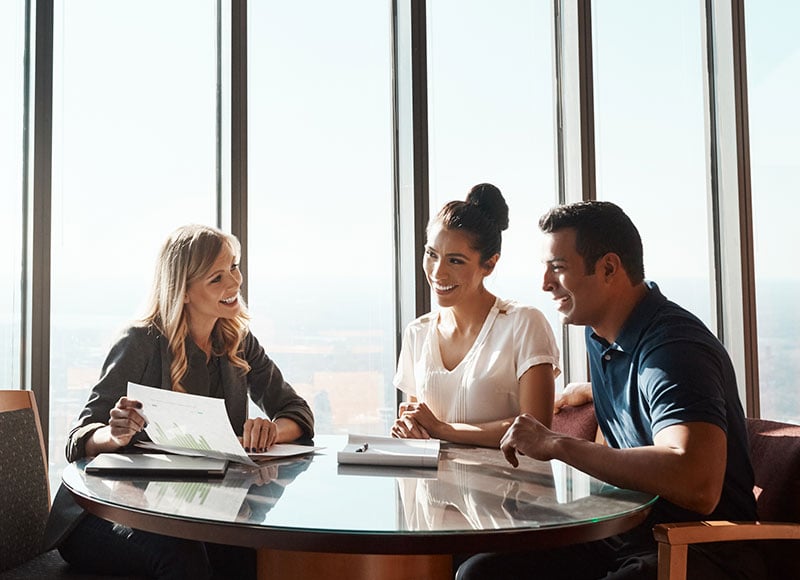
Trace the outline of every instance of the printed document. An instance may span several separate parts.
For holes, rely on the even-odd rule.
[[[128,382],[128,397],[140,401],[144,407],[140,411],[146,422],[145,430],[154,445],[142,445],[148,448],[162,450],[178,454],[210,456],[251,465],[257,465],[248,456],[232,428],[226,412],[224,400],[140,385]]]
[[[312,453],[321,447],[283,443],[274,445],[262,453],[246,453],[230,424],[223,399],[202,396],[145,386],[128,382],[128,397],[142,402],[143,408],[139,411],[147,421],[145,431],[152,441],[138,443],[139,447],[184,455],[206,456],[233,461],[253,466],[257,465],[252,459],[268,460]]]

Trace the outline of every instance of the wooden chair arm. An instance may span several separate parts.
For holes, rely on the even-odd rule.
[[[657,524],[652,531],[658,544],[658,580],[686,580],[686,573],[689,544],[725,541],[780,539],[800,540],[800,523],[764,522],[698,521],[693,522]]]
[[[674,545],[726,541],[777,539],[787,539],[800,540],[800,523],[768,522],[698,521],[693,522],[657,524],[653,529],[654,537],[658,542]]]

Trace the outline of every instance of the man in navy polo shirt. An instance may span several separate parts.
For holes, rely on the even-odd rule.
[[[756,511],[745,421],[731,361],[723,346],[696,316],[666,299],[655,284],[644,279],[642,242],[635,226],[621,208],[610,202],[590,201],[555,207],[540,219],[539,226],[545,236],[543,289],[551,294],[564,324],[585,325],[592,383],[569,385],[560,403],[577,404],[594,401],[595,412],[607,445],[567,437],[550,431],[530,415],[519,415],[502,439],[501,448],[511,465],[518,466],[520,454],[540,460],[558,459],[613,485],[657,494],[659,498],[646,522],[628,533],[600,541],[553,550],[518,554],[483,554],[470,558],[458,569],[458,580],[513,578],[657,578],[657,547],[651,531],[654,523],[699,520],[754,520]],[[739,544],[697,545],[689,549],[689,578],[761,578],[764,569],[756,546]]]

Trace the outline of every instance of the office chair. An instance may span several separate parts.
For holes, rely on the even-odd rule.
[[[761,419],[747,419],[751,458],[755,474],[754,492],[756,496],[759,522],[698,522],[657,524],[654,528],[654,536],[658,543],[658,580],[682,580],[686,578],[688,546],[697,543],[748,540],[764,540],[758,544],[762,547],[769,578],[800,578],[800,560],[797,556],[800,537],[800,426]]]
[[[42,541],[50,507],[50,497],[45,449],[37,406],[32,392],[21,390],[0,390],[0,507],[0,580],[18,580],[36,578],[99,580],[101,576],[74,572],[57,550],[43,551]]]
[[[551,430],[574,437],[591,441],[596,441],[598,437],[598,427],[593,404],[588,403],[578,406],[565,406],[557,413],[553,415]]]

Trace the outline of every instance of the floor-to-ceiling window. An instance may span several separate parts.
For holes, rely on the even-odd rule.
[[[23,146],[24,90],[25,2],[21,0],[0,2],[0,204],[3,209],[0,213],[0,245],[3,249],[0,261],[0,367],[0,388],[15,388],[20,386],[22,290],[22,258]]]
[[[294,386],[315,406],[320,431],[383,430],[395,411],[391,382],[395,361],[392,142],[391,1],[349,0],[296,5],[273,2],[248,2],[249,100],[248,283],[254,330]],[[83,404],[116,331],[139,314],[150,283],[156,250],[171,229],[186,222],[217,223],[217,1],[125,2],[55,1],[51,263],[50,376],[48,407],[53,478],[58,478],[64,436]],[[598,197],[619,202],[639,225],[644,241],[647,273],[671,297],[711,323],[713,267],[710,229],[702,35],[704,12],[695,0],[671,2],[594,2],[592,11],[595,144]],[[427,74],[430,213],[482,180],[498,184],[509,201],[511,224],[504,236],[503,258],[487,284],[497,294],[553,310],[540,290],[536,218],[556,200],[553,16],[551,2],[427,1]],[[746,2],[750,146],[761,404],[763,417],[800,421],[792,384],[800,368],[793,338],[800,324],[793,298],[800,288],[792,254],[793,196],[800,184],[796,71],[800,47],[790,28],[797,10],[789,0],[769,3]],[[25,166],[25,10],[36,3],[17,0],[0,5],[0,236],[4,249],[0,282],[0,374],[3,386],[31,388],[20,369],[26,271],[26,201]]]
[[[321,0],[303,4],[275,1],[251,2],[248,7],[248,75],[249,155],[248,236],[249,299],[253,330],[289,381],[314,407],[318,432],[386,432],[395,412],[395,394],[391,382],[395,365],[393,287],[392,76],[391,1],[355,0],[332,2]]]
[[[796,381],[800,371],[800,347],[796,338],[800,332],[800,306],[796,303],[800,290],[800,271],[797,267],[797,211],[800,192],[800,111],[797,104],[800,100],[800,42],[795,29],[800,13],[800,5],[790,0],[767,2],[745,2],[753,222],[756,281],[760,405],[762,417],[800,422],[800,399],[797,395]]]
[[[665,295],[695,313],[713,330],[712,309],[713,271],[706,169],[703,75],[702,15],[697,0],[681,0],[667,3],[650,1],[593,2],[594,77],[597,177],[597,197],[619,204],[637,225],[643,240],[646,277],[657,282]]]
[[[193,0],[116,2],[73,0],[56,3],[54,45],[51,314],[50,419],[51,477],[57,481],[64,458],[64,438],[86,400],[113,339],[123,325],[141,316],[152,278],[157,251],[172,229],[190,222],[216,224],[215,163],[215,108],[216,104],[215,2]]]
[[[550,300],[541,289],[542,276],[537,218],[557,202],[553,73],[553,15],[550,3],[519,1],[499,3],[486,0],[439,0],[428,3],[427,32],[429,115],[430,216],[434,216],[447,201],[465,199],[470,188],[477,183],[490,182],[499,187],[509,206],[509,229],[504,232],[501,260],[486,284],[491,291],[502,297],[537,306],[545,313],[556,329],[560,323]]]

